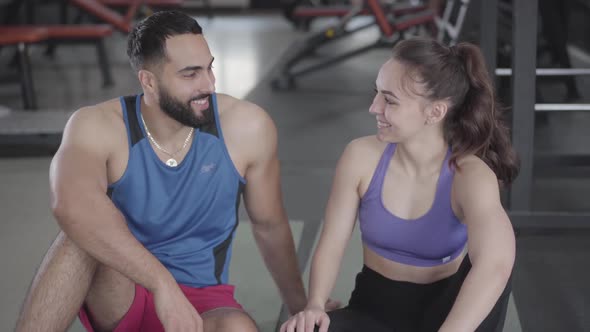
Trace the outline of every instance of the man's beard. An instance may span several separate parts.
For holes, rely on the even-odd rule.
[[[168,116],[182,124],[190,127],[199,128],[214,122],[214,114],[212,110],[213,106],[209,98],[209,107],[205,110],[202,111],[201,116],[196,116],[190,104],[192,101],[210,97],[209,93],[191,98],[188,102],[184,103],[179,100],[168,93],[165,89],[160,89],[159,102],[160,107]]]

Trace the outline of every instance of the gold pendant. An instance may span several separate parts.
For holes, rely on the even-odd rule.
[[[171,158],[166,161],[166,165],[171,166],[169,167],[174,167],[178,166],[178,164],[176,160],[172,158]]]

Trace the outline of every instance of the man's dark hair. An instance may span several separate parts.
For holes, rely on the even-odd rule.
[[[202,34],[202,29],[195,19],[179,11],[162,11],[157,12],[138,23],[130,33],[128,37],[127,52],[132,68],[137,71],[159,64],[166,59],[165,43],[167,38],[177,35],[186,34]]]

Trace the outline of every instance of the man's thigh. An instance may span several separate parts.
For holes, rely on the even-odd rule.
[[[148,291],[112,269],[104,268],[97,273],[92,287],[80,316],[83,324],[89,331],[121,331],[163,332],[163,327],[157,315],[153,295]],[[240,305],[235,300],[233,296],[233,286],[227,285],[220,285],[202,288],[194,288],[178,285],[198,312],[203,313],[208,320],[207,324],[212,326],[211,331],[257,331],[254,323],[242,310]]]
[[[240,309],[234,308],[218,308],[202,313],[201,315],[204,327],[204,332],[257,332],[258,330],[256,325],[252,318],[247,313]]]
[[[95,332],[104,330],[111,331],[115,329],[123,319],[129,314],[136,295],[136,286],[134,282],[113,269],[104,265],[100,265],[97,270],[82,309],[84,313],[80,316],[84,325],[91,324]],[[85,318],[89,322],[84,322]]]

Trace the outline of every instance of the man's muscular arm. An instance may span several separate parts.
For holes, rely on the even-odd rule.
[[[304,309],[306,302],[306,298],[300,271],[298,266],[292,234],[283,204],[280,183],[280,167],[277,152],[277,135],[275,125],[269,116],[260,108],[255,105],[239,100],[232,108],[234,113],[231,118],[223,135],[236,147],[236,151],[246,162],[245,174],[246,184],[244,194],[245,206],[252,223],[253,234],[266,264],[278,287],[284,301],[292,314]]]
[[[116,270],[154,293],[158,315],[165,327],[177,326],[176,320],[188,320],[193,327],[200,325],[199,318],[182,293],[169,271],[132,235],[127,226],[124,217],[107,196],[107,163],[112,152],[111,147],[122,142],[112,142],[112,124],[102,109],[90,107],[76,112],[69,121],[65,129],[62,143],[51,164],[50,171],[51,206],[59,225],[72,241],[98,261]]]

